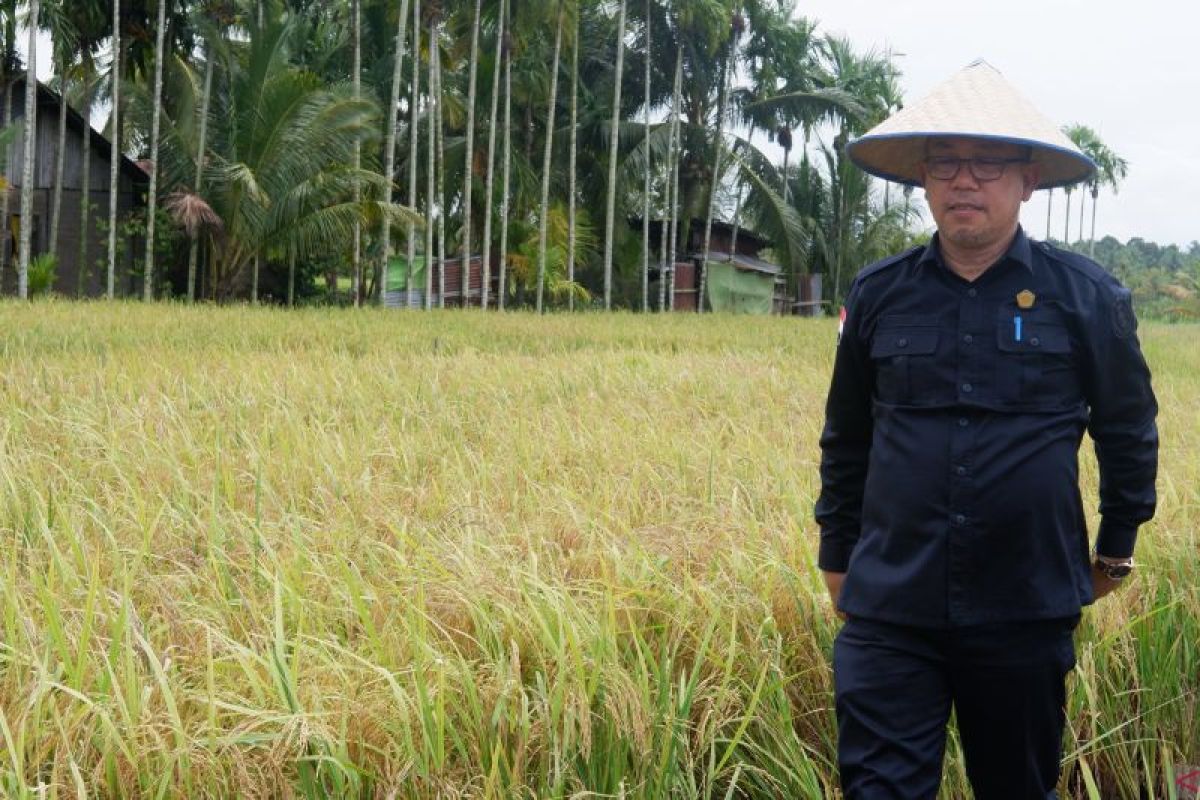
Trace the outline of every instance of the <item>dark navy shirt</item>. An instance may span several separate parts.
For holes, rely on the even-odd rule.
[[[1091,555],[1080,493],[1077,455],[1085,428],[1094,441],[1100,472],[1100,521],[1096,551],[1115,558],[1132,555],[1138,526],[1154,514],[1157,459],[1156,402],[1139,344],[1128,290],[1092,260],[1029,240],[1020,228],[1004,257],[971,283],[957,276],[941,260],[936,233],[930,244],[865,268],[853,282],[836,357],[821,441],[821,493],[815,508],[821,530],[819,567],[846,574],[838,607],[849,615],[920,626],[943,627],[1072,616],[1092,600]]]

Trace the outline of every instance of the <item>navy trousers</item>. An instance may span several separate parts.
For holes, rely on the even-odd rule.
[[[1065,710],[1065,677],[1076,664],[1072,636],[1078,617],[1067,619],[937,630],[852,618],[843,626],[835,641],[833,655],[840,777],[846,800],[922,800],[935,797],[940,786],[948,720],[954,708],[968,775],[977,800],[1015,800],[1056,798]]]

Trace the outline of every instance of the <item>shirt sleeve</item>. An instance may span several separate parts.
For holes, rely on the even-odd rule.
[[[871,402],[873,382],[868,342],[864,341],[861,316],[860,284],[854,284],[846,301],[847,314],[837,348],[825,414],[825,423],[820,439],[822,453],[820,467],[821,491],[815,506],[815,516],[820,528],[818,563],[820,569],[832,572],[846,572],[853,549],[860,536],[862,504],[873,432]]]
[[[1099,301],[1093,311],[1086,354],[1089,362],[1085,371],[1085,392],[1090,409],[1088,431],[1094,442],[1100,473],[1099,492],[1101,521],[1096,542],[1098,554],[1118,558],[1132,556],[1139,526],[1153,516],[1156,504],[1155,484],[1158,458],[1157,403],[1151,385],[1150,372],[1140,348],[1129,289],[1115,284],[1101,287]]]

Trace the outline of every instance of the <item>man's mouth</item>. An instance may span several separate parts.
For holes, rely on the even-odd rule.
[[[984,210],[982,206],[976,204],[961,202],[956,203],[950,203],[947,207],[948,210],[952,212],[981,212]]]

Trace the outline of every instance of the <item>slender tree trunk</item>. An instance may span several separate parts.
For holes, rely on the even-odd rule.
[[[259,289],[261,258],[261,251],[255,251],[252,262],[252,276],[251,299],[252,305],[257,305],[259,301]]]
[[[1064,190],[1066,194],[1066,209],[1064,217],[1064,246],[1069,246],[1069,225],[1070,219],[1071,191]]]
[[[9,262],[11,243],[10,212],[10,187],[0,188],[0,273],[6,270]],[[5,70],[4,75],[4,92],[3,109],[0,109],[0,127],[7,127],[11,121],[15,78]],[[4,22],[6,53],[15,51],[15,20],[11,19]]]
[[[419,61],[421,32],[420,23],[420,0],[413,0],[413,40],[412,87],[409,108],[408,200],[410,209],[417,209],[417,163],[419,151],[420,65]],[[412,288],[412,271],[416,256],[415,225],[410,221],[406,226],[407,249],[407,260],[405,278],[405,308],[409,308],[409,299]],[[423,305],[428,308],[429,285],[425,287],[426,299]],[[427,280],[431,273],[431,267],[426,262],[425,269]]]
[[[469,308],[472,218],[472,204],[476,84],[482,0],[475,0],[469,67],[466,129],[465,144],[465,162],[463,196],[463,220],[461,249],[462,255],[461,283],[462,287],[462,304],[464,308]]]
[[[728,59],[724,66],[718,102],[714,163],[711,183],[709,189],[709,199],[705,227],[703,251],[697,298],[697,313],[703,313],[708,267],[710,254],[712,223],[715,212],[724,153],[724,139],[723,132],[728,95],[737,52],[737,39],[735,33],[731,39]]]
[[[353,32],[353,72],[352,81],[354,98],[357,102],[361,96],[361,0],[352,0]],[[363,276],[361,258],[362,234],[360,222],[356,218],[353,228],[353,242],[352,287],[355,307],[361,307],[363,300]],[[357,207],[361,200],[361,188],[357,175],[361,167],[361,143],[355,140],[353,166],[356,173],[353,188],[353,200]]]
[[[790,147],[785,147],[782,169],[782,196],[785,206],[789,201],[790,189],[788,177],[789,165]]]
[[[29,30],[25,92],[24,143],[24,156],[21,195],[21,215],[18,272],[18,295],[20,299],[28,299],[28,272],[31,258],[34,178],[34,162],[36,157],[37,103],[36,53],[39,12],[39,0],[29,0],[27,23]]]
[[[652,52],[651,2],[646,0],[646,36],[644,82],[644,125],[645,161],[643,188],[643,243],[642,264],[642,310],[644,314],[649,311],[650,228],[651,156],[650,144],[651,126],[650,114],[651,94],[651,73],[650,60]]]
[[[155,263],[154,252],[158,177],[160,172],[159,165],[159,142],[161,126],[163,73],[166,0],[158,0],[158,7],[155,56],[155,75],[151,138],[151,170],[147,198],[148,202],[145,264],[144,270],[143,301],[154,300],[154,289],[153,285]]]
[[[612,117],[610,128],[610,138],[606,211],[604,262],[604,303],[606,311],[611,309],[613,274],[613,257],[617,168],[617,160],[619,152],[619,134],[621,95],[623,76],[624,43],[626,12],[626,0],[621,0],[617,29],[617,47],[614,77],[614,87]]]
[[[436,111],[437,152],[439,169],[437,175],[437,198],[439,209],[437,221],[438,243],[438,261],[440,281],[439,289],[440,293],[439,307],[445,308],[446,280],[446,215],[447,209],[445,187],[445,132],[443,82],[439,37],[435,35],[431,40],[435,65],[434,92],[437,96]]]
[[[579,70],[580,27],[581,13],[577,6],[573,36],[572,55],[572,72],[569,131],[568,198],[568,237],[567,252],[568,310],[575,311],[575,274],[577,223],[577,165],[578,143],[578,92]]]
[[[1050,239],[1051,233],[1051,215],[1053,195],[1053,188],[1047,191],[1047,210],[1046,233],[1045,237],[1047,241]]]
[[[552,158],[553,136],[555,124],[558,77],[565,6],[560,0],[556,26],[555,39],[551,70],[551,78],[543,155],[538,247],[537,270],[536,310],[540,315],[543,310],[549,210],[549,193]]]
[[[85,77],[85,87],[82,112],[83,120],[82,162],[81,185],[80,216],[77,287],[77,297],[83,297],[85,293],[89,268],[90,215],[91,207],[91,136],[92,76],[88,73]]]
[[[675,303],[674,276],[678,242],[680,206],[680,176],[683,151],[681,136],[682,68],[682,45],[677,51],[672,104],[672,132],[671,137],[675,153],[671,165],[671,210],[668,274],[669,283],[668,298],[668,308],[673,311]]]
[[[1090,235],[1089,256],[1090,257],[1094,258],[1095,246],[1096,212],[1096,208],[1098,196],[1098,192],[1093,192],[1092,197],[1091,233]]]
[[[738,242],[740,231],[740,224],[743,201],[744,188],[743,183],[739,180],[734,214],[730,248],[731,254],[736,254],[738,251]],[[747,135],[747,148],[752,147],[752,141],[754,134],[754,127],[750,125]],[[789,150],[785,150],[785,165],[786,163]]]
[[[294,307],[295,293],[295,276],[297,256],[295,248],[289,247],[288,280],[287,298],[288,308]]]
[[[658,309],[660,313],[667,309],[667,299],[670,222],[672,218],[672,167],[676,162],[676,157],[674,136],[675,132],[674,117],[667,119],[668,135],[668,149],[662,172],[663,186],[663,202],[660,229],[659,275],[659,286]]]
[[[1088,194],[1085,188],[1081,187],[1080,191],[1079,220],[1077,230],[1078,231],[1077,235],[1080,241],[1082,240],[1084,225],[1084,217],[1087,195]]]
[[[426,110],[427,132],[427,166],[426,225],[424,249],[424,256],[426,276],[426,292],[425,305],[427,310],[432,308],[433,294],[434,255],[435,211],[435,171],[438,166],[436,158],[437,138],[437,117],[436,108],[438,104],[435,75],[436,65],[435,53],[437,40],[436,23],[431,19],[429,28],[428,83],[428,94],[429,100]],[[444,275],[440,281],[444,295]],[[443,299],[439,296],[439,307],[443,306]]]
[[[505,20],[505,1],[501,0],[497,24],[496,57],[493,71],[490,104],[486,175],[485,184],[485,207],[481,265],[482,271],[481,308],[486,310],[489,306],[491,271],[491,242],[494,193],[494,171],[497,118],[501,71],[500,67],[504,54]]]
[[[109,219],[106,288],[106,297],[111,301],[115,296],[116,245],[119,186],[119,169],[121,160],[120,97],[120,61],[121,51],[120,28],[120,0],[113,0],[113,12],[112,57],[111,124],[112,134],[110,156]]]
[[[61,91],[60,98],[54,186],[52,205],[50,237],[49,242],[49,252],[57,257],[63,192],[63,177],[65,168],[66,130],[68,104],[66,98],[66,69],[65,59],[61,59],[59,65],[60,85]]]
[[[405,35],[408,16],[408,0],[402,0],[397,29],[391,92],[386,120],[385,162],[384,171],[387,181],[387,187],[384,198],[389,204],[393,199],[394,176],[396,168],[396,142],[399,132],[399,107]],[[385,305],[391,253],[391,223],[385,216],[381,229],[381,258],[378,281],[380,307]],[[405,287],[407,297],[407,283]]]
[[[506,301],[507,253],[509,222],[512,132],[511,121],[512,77],[511,63],[513,54],[507,52],[507,46],[504,61],[504,119],[503,123],[504,137],[502,160],[502,177],[499,256],[500,260],[497,304],[500,311],[504,310]],[[504,2],[506,25],[511,30],[511,2]]]
[[[209,107],[211,100],[211,89],[214,69],[212,47],[207,47],[206,52],[206,60],[205,75],[199,123],[199,135],[194,186],[194,190],[198,195],[202,193],[203,181],[203,172],[206,161]],[[191,241],[189,249],[187,298],[189,303],[195,301],[196,272],[198,257],[199,241],[197,237]]]

